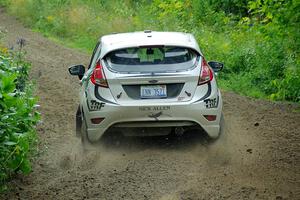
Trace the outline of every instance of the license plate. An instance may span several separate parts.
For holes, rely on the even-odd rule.
[[[141,98],[163,98],[167,97],[167,92],[166,85],[151,85],[147,86],[141,86],[141,91],[140,89],[141,93],[139,94],[141,94]]]

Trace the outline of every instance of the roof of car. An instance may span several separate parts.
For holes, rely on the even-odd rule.
[[[193,49],[200,54],[202,54],[200,49],[193,35],[188,33],[176,32],[166,32],[146,31],[141,32],[121,33],[106,35],[101,37],[101,51],[100,58],[102,58],[108,53],[115,50],[120,49],[133,47],[148,46],[178,46],[185,47]]]

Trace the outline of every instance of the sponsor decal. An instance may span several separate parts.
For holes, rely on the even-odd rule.
[[[122,95],[122,92],[121,92],[117,95],[117,99],[120,99]]]
[[[161,111],[157,113],[151,113],[147,116],[150,118],[154,118],[157,122],[159,119],[157,118],[164,116],[172,117],[173,116],[163,113],[163,111]]]
[[[160,112],[148,115],[149,118],[155,118],[153,119],[158,120],[158,116],[159,117],[164,113],[162,111]]]
[[[170,110],[170,106],[150,106],[152,107],[142,106],[144,107],[139,107],[139,110],[142,111],[163,111]]]
[[[219,97],[211,99],[206,99],[204,100],[206,108],[217,108],[218,107]]]
[[[185,94],[189,97],[191,96],[191,93],[190,93],[186,91],[185,90]]]
[[[93,111],[97,110],[101,110],[105,105],[105,103],[96,101],[97,100],[91,100],[90,103],[90,110],[95,110]]]
[[[143,107],[139,107],[139,110],[145,112],[150,112],[150,114],[146,115],[150,118],[152,118],[156,120],[156,121],[160,120],[157,118],[164,116],[172,117],[170,116],[172,115],[165,114],[164,111],[166,111],[170,110],[170,106],[153,106],[149,107],[145,106]]]
[[[178,97],[178,101],[181,101],[185,99],[185,97]]]

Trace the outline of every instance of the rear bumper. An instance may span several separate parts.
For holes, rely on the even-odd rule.
[[[87,125],[87,136],[91,142],[98,141],[105,132],[110,128],[115,126],[122,127],[141,127],[141,124],[152,124],[151,127],[170,127],[173,122],[182,122],[184,127],[184,122],[186,122],[186,126],[196,124],[202,127],[210,137],[214,138],[218,137],[220,129],[220,122],[223,102],[219,91],[212,95],[205,100],[191,103],[191,102],[168,104],[151,105],[131,106],[123,106],[110,104],[106,104],[97,111],[89,111],[86,105],[82,108],[85,114],[85,118]],[[214,107],[207,107],[207,99],[217,99],[217,105]],[[91,121],[92,118],[100,118],[98,117],[105,118],[100,124],[93,124]],[[215,115],[218,117],[213,121],[208,121],[203,115]]]

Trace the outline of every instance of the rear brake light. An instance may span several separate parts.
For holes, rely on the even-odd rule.
[[[103,87],[108,87],[108,84],[104,73],[103,68],[100,63],[100,61],[98,61],[94,70],[90,78],[92,83],[95,85],[97,85]]]
[[[213,73],[211,69],[204,58],[205,57],[202,57],[202,61],[201,68],[200,76],[199,78],[198,85],[200,85],[210,82],[213,78]]]
[[[216,119],[216,115],[204,115],[205,118],[209,121],[215,121]]]

